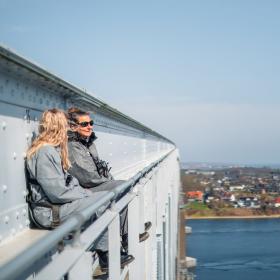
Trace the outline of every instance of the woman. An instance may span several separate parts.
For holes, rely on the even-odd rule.
[[[52,109],[44,112],[39,125],[39,134],[30,147],[27,152],[27,158],[26,165],[28,173],[29,185],[30,192],[29,197],[29,202],[35,223],[42,227],[52,228],[64,221],[72,214],[96,202],[102,196],[104,192],[94,193],[81,187],[76,179],[68,174],[67,171],[70,167],[70,163],[68,158],[67,135],[67,131],[68,125],[65,113],[57,109]]]
[[[98,153],[94,142],[97,138],[92,129],[93,125],[93,120],[91,120],[89,113],[76,108],[71,108],[68,110],[68,114],[70,125],[70,129],[68,133],[68,140],[69,156],[71,163],[71,169],[68,171],[79,180],[80,185],[85,188],[89,188],[93,191],[107,190],[109,191],[114,190],[115,187],[124,181],[115,181],[109,171],[109,169],[106,162],[99,159]]]
[[[71,163],[70,173],[77,178],[81,186],[85,188],[90,189],[94,192],[107,191],[115,192],[116,187],[125,181],[118,180],[114,180],[106,163],[100,159],[94,142],[97,138],[93,130],[93,121],[90,117],[90,114],[78,108],[70,108],[68,111],[68,116],[71,130],[68,133],[68,140],[69,156]],[[120,233],[122,237],[124,247],[127,248],[127,207],[120,214],[121,231]],[[149,236],[147,231],[151,226],[151,222],[145,222],[145,232],[139,234],[139,241],[141,242],[146,240]],[[120,196],[118,194],[117,200]]]
[[[80,186],[77,179],[66,172],[70,167],[68,156],[67,136],[68,122],[64,112],[57,109],[53,109],[44,112],[39,125],[39,134],[27,152],[27,160],[26,165],[30,191],[29,202],[33,219],[37,226],[45,228],[51,228],[55,227],[65,220],[72,214],[97,202],[106,191],[93,192]],[[108,260],[107,256],[108,246],[108,233],[107,231],[99,237],[93,248],[99,253],[101,270],[106,271],[108,268]],[[122,267],[135,259],[130,255],[121,256],[121,263]],[[105,205],[99,212],[103,212],[108,205]]]

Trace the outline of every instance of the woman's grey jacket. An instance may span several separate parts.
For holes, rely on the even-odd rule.
[[[27,170],[31,179],[29,186],[31,193],[32,203],[31,208],[36,222],[43,226],[48,227],[52,224],[53,218],[51,208],[41,206],[42,203],[47,202],[52,204],[59,205],[59,217],[62,222],[72,214],[96,202],[105,192],[94,193],[87,189],[81,187],[77,179],[73,177],[69,177],[69,174],[63,171],[60,153],[60,149],[50,145],[43,145],[27,162]]]
[[[88,139],[82,138],[77,132],[68,131],[68,146],[69,158],[71,163],[71,167],[68,172],[79,180],[80,185],[91,190],[93,193],[98,193],[106,191],[115,193],[115,199],[120,198],[122,194],[118,194],[116,191],[116,187],[125,181],[119,180],[114,180],[112,175],[109,172],[107,177],[101,175],[99,174],[103,172],[99,172],[96,164],[99,160],[97,150],[94,142],[97,138],[93,132]],[[127,234],[128,227],[127,222],[127,206],[120,214],[121,235]],[[101,244],[101,241],[98,243]]]
[[[71,167],[68,172],[79,180],[80,185],[86,188],[92,188],[92,191],[98,191],[101,189],[96,187],[104,183],[114,182],[118,185],[120,183],[116,181],[112,181],[113,179],[112,175],[109,173],[107,177],[100,175],[100,171],[98,169],[96,164],[99,160],[98,153],[94,142],[97,138],[93,132],[88,139],[82,138],[79,134],[75,132],[69,131],[68,136],[68,144],[69,158],[71,163]],[[103,191],[105,184],[103,184]]]

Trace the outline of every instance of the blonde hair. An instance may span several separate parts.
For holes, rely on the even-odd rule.
[[[33,142],[31,146],[27,152],[27,158],[30,159],[43,145],[48,144],[56,147],[60,147],[61,159],[62,166],[64,170],[68,170],[71,166],[70,162],[68,158],[67,135],[67,129],[68,125],[67,118],[66,114],[62,111],[57,109],[51,109],[44,112],[40,121],[39,126],[39,134],[37,138]]]

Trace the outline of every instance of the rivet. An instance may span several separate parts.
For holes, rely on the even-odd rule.
[[[22,192],[24,197],[27,195],[27,191],[26,190],[22,190],[24,191]]]
[[[14,151],[13,156],[14,161],[17,157],[17,155]]]
[[[4,186],[3,184],[2,189],[5,194],[7,192],[7,188],[8,188],[5,184]]]
[[[9,216],[5,216],[4,221],[7,225],[10,219]]]
[[[30,118],[31,120],[30,114],[30,110],[28,109],[26,109],[26,116],[25,114],[24,119],[28,122],[26,123],[30,123]]]
[[[22,212],[23,216],[25,216],[27,212],[26,209],[23,209]]]
[[[25,221],[25,225],[28,226],[30,223],[29,219],[26,219]]]
[[[7,125],[6,122],[3,121],[2,124],[2,129],[5,130]]]
[[[27,132],[26,135],[25,135],[27,140],[28,140],[30,136]],[[26,115],[25,118],[26,120]]]
[[[15,217],[16,215],[16,219],[18,219],[20,214],[17,210]]]

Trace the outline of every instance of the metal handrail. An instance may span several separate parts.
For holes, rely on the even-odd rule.
[[[78,231],[85,222],[103,205],[111,201],[116,197],[126,191],[132,187],[143,177],[157,165],[170,155],[176,148],[174,148],[159,159],[152,163],[147,167],[142,170],[135,175],[129,180],[121,184],[116,188],[114,192],[110,192],[103,195],[98,202],[82,210],[78,213],[74,215],[67,220],[61,225],[57,228],[46,235],[43,239],[38,241],[34,244],[27,248],[21,253],[13,259],[9,261],[0,268],[0,280],[11,280],[16,279],[21,275],[39,259],[52,248],[56,246],[66,235],[74,231]]]

